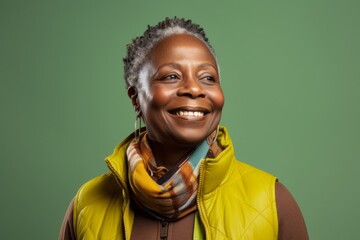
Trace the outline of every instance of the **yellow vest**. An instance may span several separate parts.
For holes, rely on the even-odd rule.
[[[225,128],[221,126],[218,141],[224,150],[215,158],[207,158],[201,163],[197,201],[198,207],[198,212],[194,228],[194,239],[208,239],[219,240],[223,239],[256,240],[276,240],[278,233],[278,222],[275,198],[275,186],[276,178],[267,173],[241,162],[235,159],[232,143]],[[127,181],[127,171],[126,150],[128,145],[134,136],[130,135],[116,147],[113,153],[105,160],[111,172],[93,179],[83,185],[79,190],[75,199],[73,220],[74,230],[78,240],[103,239],[107,240],[118,239],[130,239],[134,217],[134,213],[130,207],[130,199]]]

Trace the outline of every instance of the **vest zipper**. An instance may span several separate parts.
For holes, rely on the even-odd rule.
[[[204,169],[206,166],[206,158],[201,162],[199,172],[199,179],[197,197],[197,201],[198,211],[200,218],[201,221],[204,227],[205,233],[205,238],[207,239],[211,239],[209,230],[208,229],[208,222],[206,216],[207,215],[204,215],[205,210],[203,208],[203,204],[202,206],[200,196],[202,195],[204,176]]]
[[[123,194],[124,202],[123,215],[124,213],[123,220],[125,216],[128,220],[129,210],[129,201],[127,197],[129,195],[127,192],[126,184],[124,184],[122,179],[116,171],[108,159],[105,160],[105,161],[108,167],[111,171],[116,177],[116,181],[119,183],[122,188],[122,191],[125,191],[125,195]],[[125,221],[123,221],[124,231],[125,238],[126,240],[130,239],[131,235],[131,234]]]
[[[164,220],[161,220],[160,225],[160,239],[163,240],[167,240],[168,236],[168,227],[169,223]]]

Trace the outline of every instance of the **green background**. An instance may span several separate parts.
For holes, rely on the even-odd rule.
[[[360,1],[318,1],[314,0],[292,1],[66,1],[0,1],[0,36],[1,168],[0,173],[1,195],[0,231],[2,239],[56,239],[67,205],[81,184],[107,170],[103,160],[123,138],[132,131],[135,115],[124,89],[122,63],[126,44],[146,29],[147,24],[153,25],[167,16],[189,17],[204,27],[218,56],[221,67],[222,83],[226,98],[222,122],[230,131],[238,159],[275,174],[290,189],[302,209],[311,239],[354,239],[358,238],[360,190],[359,184],[360,164],[360,111]]]

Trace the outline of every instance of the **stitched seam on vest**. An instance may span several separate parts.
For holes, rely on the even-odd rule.
[[[222,234],[222,236],[226,238],[227,239],[232,239],[230,238],[226,235],[227,234],[214,227],[210,225],[210,228],[214,229],[215,231]]]
[[[88,226],[85,227],[89,230],[86,232],[88,232],[92,235],[94,239],[97,239],[94,234]]]
[[[253,224],[255,220],[256,221],[259,217],[261,217],[268,222],[268,223],[273,229],[275,233],[275,226],[272,224],[271,223],[264,215],[263,217],[263,213],[270,208],[272,208],[272,204],[273,205],[275,201],[273,201],[267,205],[264,209],[264,210],[260,212],[258,211],[256,211],[260,214],[256,216],[248,225],[244,230],[243,233],[244,236],[246,233]]]
[[[86,229],[87,229],[89,230],[85,232],[87,233],[88,232],[92,235],[94,239],[97,239],[92,231],[89,227],[88,221],[86,222],[84,217],[82,213],[86,208],[87,207],[83,208],[80,212],[78,216],[78,219],[79,221],[82,220],[86,223],[82,225],[85,225]]]

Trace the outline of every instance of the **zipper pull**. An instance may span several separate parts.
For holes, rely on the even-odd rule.
[[[160,236],[161,240],[167,240],[168,234],[168,222],[167,222],[163,220],[162,220],[160,224],[161,225],[160,228]]]

